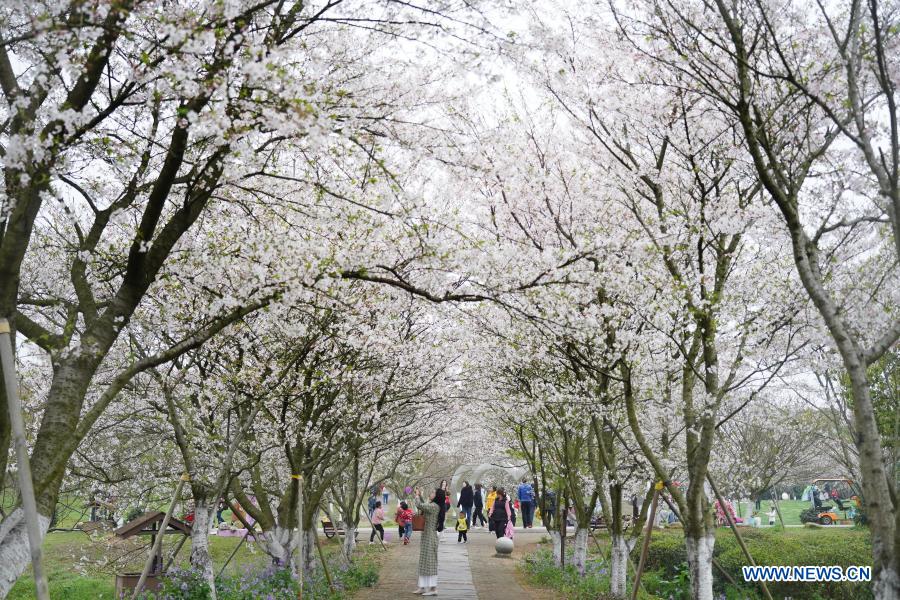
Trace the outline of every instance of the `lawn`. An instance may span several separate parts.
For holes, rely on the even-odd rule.
[[[47,574],[51,597],[69,600],[113,598],[115,573],[119,571],[140,571],[146,556],[146,545],[142,548],[139,541],[119,540],[110,536],[90,537],[82,532],[54,532],[48,534],[43,545],[45,570]],[[238,572],[246,567],[264,566],[269,562],[267,557],[252,544],[244,544],[229,565],[226,572]],[[218,570],[224,563],[241,538],[210,536],[210,547],[214,562]],[[29,570],[14,586],[8,598],[12,600],[29,600],[35,598],[34,583]],[[189,539],[179,553],[176,564],[186,566],[190,553]],[[163,555],[168,556],[174,546],[177,536],[166,536]]]
[[[146,546],[132,540],[119,540],[110,536],[99,536],[92,538],[81,532],[54,532],[47,535],[43,546],[44,554],[44,564],[48,577],[51,599],[82,600],[113,599],[115,572],[120,571],[140,571],[146,556]],[[226,569],[225,574],[239,574],[248,569],[262,568],[270,564],[269,558],[252,543],[244,543]],[[210,548],[217,573],[241,538],[210,536]],[[9,600],[31,600],[35,597],[34,584],[30,570],[21,577],[8,596]],[[326,540],[322,538],[323,550],[327,557],[339,551],[339,539]],[[175,564],[186,568],[190,554],[189,539],[180,551]],[[167,558],[177,540],[177,536],[166,536],[164,554]]]
[[[810,502],[798,500],[779,500],[778,505],[786,526],[801,525],[800,517],[800,513],[811,506]],[[740,516],[745,518],[750,516],[755,508],[755,504],[750,501],[744,501],[739,503],[734,503],[735,512]],[[763,519],[764,524],[767,524],[767,514],[770,509],[771,501],[762,501],[761,508],[758,512]],[[536,517],[535,524],[539,523],[540,519]]]
[[[780,509],[785,526],[796,525],[801,525],[800,517],[800,513],[811,506],[811,502],[798,500],[778,500],[778,508]],[[751,515],[755,507],[754,502],[741,502],[739,516],[747,517]],[[768,523],[766,514],[770,511],[771,501],[762,501],[761,508],[758,512],[763,519],[764,524]],[[738,505],[736,502],[734,511],[738,512]]]

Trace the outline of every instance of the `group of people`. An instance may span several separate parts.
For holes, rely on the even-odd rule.
[[[457,532],[457,543],[467,543],[469,528],[486,526],[498,537],[513,537],[516,520],[515,502],[502,487],[492,486],[488,492],[479,482],[472,486],[468,481],[464,481],[456,505],[459,511],[455,528]],[[438,488],[431,491],[426,501],[420,489],[415,490],[415,507],[426,517],[421,539],[416,593],[425,596],[437,596],[438,535],[444,528],[444,522],[451,505],[448,482],[444,479]],[[526,478],[516,488],[515,492],[525,529],[533,527],[536,505],[535,487]],[[555,498],[549,496],[545,499],[552,502],[555,511]],[[483,514],[486,506],[488,515]]]
[[[532,528],[538,504],[537,483],[524,478],[510,494],[503,487],[493,486],[487,488],[480,483],[471,484],[464,480],[455,505],[459,512],[456,521],[457,543],[468,543],[468,532],[474,528],[486,528],[498,538],[514,536],[518,510],[524,528]],[[425,496],[420,488],[414,489],[414,507],[425,519],[422,527],[418,571],[418,586],[415,593],[425,596],[437,596],[438,534],[444,530],[447,513],[451,511],[451,494],[447,480],[442,480],[439,486]],[[383,485],[372,488],[368,506],[372,527],[369,543],[374,543],[377,534],[383,542],[388,494]],[[409,544],[412,535],[414,514],[413,507],[407,501],[400,501],[394,515],[398,528],[398,535],[404,544]],[[547,525],[556,509],[555,495],[548,491],[544,499],[546,512],[542,517]]]
[[[520,510],[523,528],[533,528],[537,505],[536,482],[532,483],[525,479],[515,487],[515,498],[511,499],[504,488],[493,486],[486,492],[482,484],[476,483],[474,488],[465,480],[457,504],[461,516],[465,514],[466,528],[474,527],[483,527],[487,524],[488,529],[496,534],[498,538],[504,536],[507,522],[516,525],[516,508]],[[547,524],[556,508],[553,492],[546,492],[547,514],[542,516]],[[449,508],[449,496],[446,496],[446,502]],[[483,512],[487,506],[487,517]]]

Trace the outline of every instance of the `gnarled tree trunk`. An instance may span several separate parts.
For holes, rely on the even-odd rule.
[[[294,569],[294,562],[292,559],[296,542],[294,532],[281,526],[276,524],[274,527],[265,529],[259,539],[262,547],[272,558],[273,562],[276,566]]]
[[[299,533],[298,545],[294,554],[294,571],[298,572],[302,571],[305,579],[310,578],[314,573],[316,561],[316,540],[317,532],[312,528],[304,528]]]
[[[16,508],[0,525],[0,598],[5,598],[11,589],[30,563],[31,557],[24,512],[21,508]],[[49,528],[50,518],[40,514],[38,516],[41,534],[44,535]]]

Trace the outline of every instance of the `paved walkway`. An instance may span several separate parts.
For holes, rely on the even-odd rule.
[[[452,529],[445,529],[442,535],[438,549],[438,589],[441,597],[450,598],[457,600],[478,600],[478,595],[474,585],[469,563],[468,544],[457,543],[457,532]],[[475,536],[469,535],[470,539]]]
[[[547,598],[546,593],[532,592],[521,585],[516,568],[530,547],[542,537],[544,530],[517,531],[515,540],[516,548],[512,557],[498,557],[494,550],[495,536],[484,529],[469,531],[469,544],[457,544],[457,532],[452,529],[445,530],[441,537],[438,554],[438,597],[450,600],[535,600]],[[414,593],[417,580],[416,571],[419,552],[419,533],[414,533],[412,543],[407,546],[397,543],[390,543],[383,561],[378,584],[374,587],[360,591],[353,600],[412,600],[420,597]],[[396,533],[390,539],[396,541]]]

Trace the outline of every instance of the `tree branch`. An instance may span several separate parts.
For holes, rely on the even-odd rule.
[[[185,338],[169,348],[156,354],[137,361],[117,375],[112,381],[99,399],[84,416],[76,429],[76,441],[83,439],[90,429],[106,408],[130,380],[139,373],[174,359],[188,351],[198,347],[229,325],[236,322],[245,316],[265,306],[270,303],[273,297],[269,296],[242,307],[238,308],[225,315],[216,319],[206,327]]]

